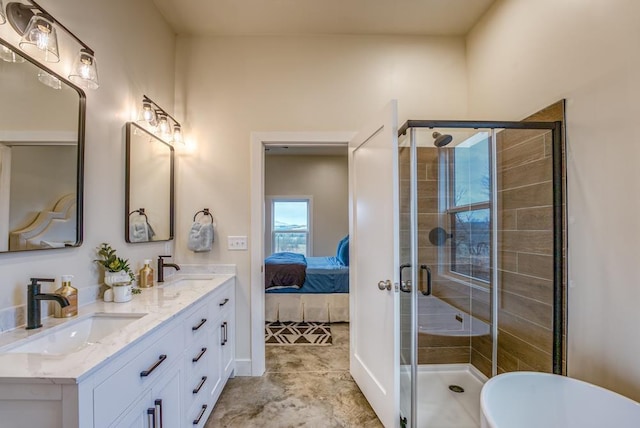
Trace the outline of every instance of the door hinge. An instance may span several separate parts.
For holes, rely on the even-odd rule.
[[[399,285],[398,283],[394,283],[394,290],[395,292],[399,292]]]

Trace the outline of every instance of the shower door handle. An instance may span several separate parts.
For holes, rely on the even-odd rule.
[[[421,287],[420,288],[421,293],[426,296],[431,295],[432,291],[432,276],[430,267],[425,264],[424,264],[420,266],[421,270],[425,271],[426,275],[426,290]]]
[[[411,267],[411,264],[403,264],[399,266],[400,291],[408,293],[410,293],[412,289],[411,287],[412,285],[411,280],[403,280],[403,270]]]

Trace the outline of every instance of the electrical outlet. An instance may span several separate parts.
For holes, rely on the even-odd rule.
[[[228,250],[236,251],[241,250],[247,250],[248,248],[247,236],[228,236]]]

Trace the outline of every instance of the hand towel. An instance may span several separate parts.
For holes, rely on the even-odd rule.
[[[203,224],[199,222],[194,222],[191,227],[189,232],[188,243],[187,245],[189,250],[196,252],[207,252],[211,250],[214,239],[214,231],[212,223]]]
[[[146,242],[150,240],[148,224],[143,217],[142,219],[137,219],[130,221],[129,228],[129,242]]]

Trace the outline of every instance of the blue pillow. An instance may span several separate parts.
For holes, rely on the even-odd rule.
[[[338,249],[337,251],[336,258],[345,266],[349,266],[349,235],[342,239],[338,245]]]

